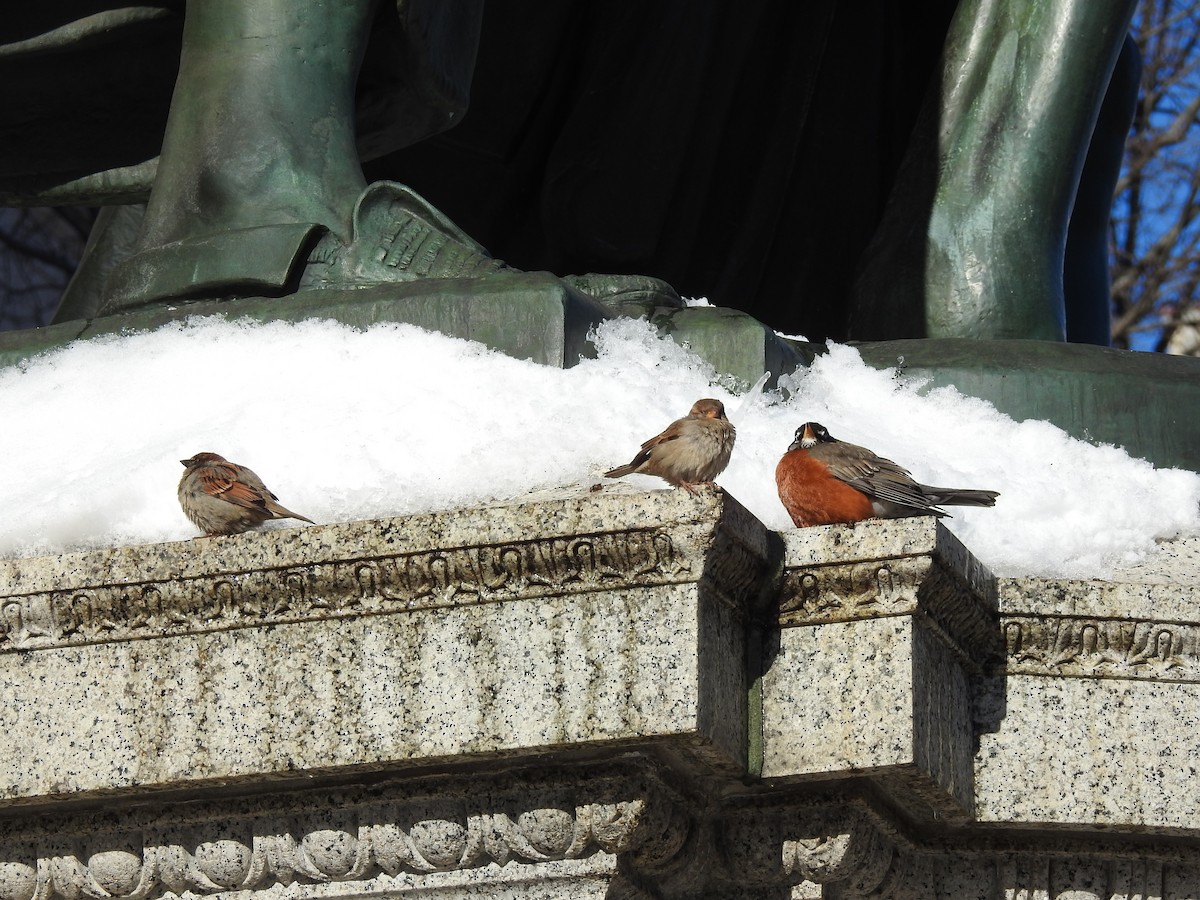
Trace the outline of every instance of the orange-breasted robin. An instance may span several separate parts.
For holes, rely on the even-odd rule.
[[[644,442],[631,462],[606,472],[605,477],[617,478],[633,473],[659,476],[672,485],[693,491],[697,484],[710,482],[728,465],[736,435],[734,426],[727,420],[723,404],[718,400],[706,398],[696,401],[688,415],[673,422],[664,431]]]
[[[993,491],[934,487],[917,483],[907,470],[863,447],[837,440],[820,424],[809,421],[796,430],[795,439],[777,464],[776,479],[779,497],[797,527],[854,522],[873,517],[894,518],[923,515],[947,516],[938,506],[945,505],[992,507],[999,494]]]

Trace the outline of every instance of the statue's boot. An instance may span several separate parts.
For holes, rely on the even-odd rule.
[[[378,182],[367,187],[355,203],[350,241],[344,242],[330,230],[316,223],[286,223],[233,229],[174,241],[157,247],[137,249],[116,265],[97,267],[81,264],[80,273],[93,273],[106,280],[102,290],[82,278],[73,283],[62,306],[78,316],[81,305],[71,297],[85,292],[101,298],[92,315],[110,315],[133,309],[197,299],[287,295],[314,290],[348,290],[427,279],[461,279],[463,292],[470,292],[469,279],[506,272],[522,274],[492,255],[411,188],[394,182]],[[678,295],[666,282],[646,276],[589,274],[561,278],[568,287],[619,311],[626,307],[682,306]]]

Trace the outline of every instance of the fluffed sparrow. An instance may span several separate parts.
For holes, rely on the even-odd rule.
[[[245,467],[228,461],[218,454],[204,451],[181,461],[186,468],[178,487],[178,498],[185,515],[207,535],[228,535],[244,532],[271,519],[292,518],[312,523],[310,519],[287,509],[278,503],[277,498],[264,484],[257,474]]]
[[[696,485],[712,481],[728,465],[736,435],[735,428],[727,419],[721,401],[706,398],[695,402],[687,416],[674,421],[661,433],[643,443],[640,450],[630,463],[605,472],[606,477],[616,478],[635,473],[661,477],[672,485],[694,491]]]

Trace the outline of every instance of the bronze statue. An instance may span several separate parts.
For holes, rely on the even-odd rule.
[[[29,171],[1,158],[0,189],[9,202],[106,202],[148,199],[143,218],[137,208],[107,213],[58,320],[86,317],[194,297],[285,295],[301,290],[439,278],[466,278],[507,269],[410,188],[388,182],[367,185],[361,162],[429,137],[460,120],[466,108],[482,15],[482,0],[307,0],[165,0],[132,9],[93,10],[92,2],[59,3],[56,22],[8,22],[0,63],[46,60],[69,49],[97,68],[115,66],[95,46],[120,47],[123,33],[153,47],[179,34],[178,73],[156,156],[153,114],[140,123],[126,92],[97,100],[106,115],[73,159],[49,153],[58,171]],[[867,337],[940,336],[1064,338],[1062,264],[1067,224],[1088,142],[1135,3],[1102,4],[1078,0],[962,0],[946,40],[940,89],[930,94],[925,119],[937,127],[933,147],[914,141],[909,168],[935,170],[932,199],[906,196],[914,181],[902,178],[846,303],[851,335]],[[638,293],[672,304],[670,288],[648,279],[568,282],[599,294]],[[776,297],[778,308],[804,306],[804,298]],[[114,138],[125,116],[134,120],[128,136]],[[160,80],[168,62],[160,59],[147,81]],[[75,85],[91,69],[71,73]]]
[[[1137,59],[1121,50],[1136,0],[934,0],[899,10],[885,0],[856,4],[762,0],[748,4],[490,0],[485,22],[479,0],[154,0],[128,7],[106,0],[63,0],[18,5],[0,20],[0,76],[11,89],[0,102],[0,203],[106,205],[53,326],[0,341],[0,363],[90,333],[152,326],[177,315],[223,310],[269,318],[335,315],[361,325],[385,316],[485,341],[515,355],[568,366],[587,351],[587,329],[615,312],[643,315],[746,382],[794,368],[812,348],[779,338],[772,329],[836,339],[866,339],[863,357],[964,387],[1014,415],[1050,418],[1080,436],[1122,443],[1165,465],[1195,465],[1200,425],[1168,413],[1195,393],[1181,364],[1062,344],[1063,339],[1103,341],[1108,309],[1101,226],[1118,163]],[[1106,379],[1178,399],[1123,408],[1118,389],[1091,400]],[[646,272],[648,276],[558,276],[506,267],[467,233],[528,270]],[[463,118],[479,47],[478,123],[430,139]],[[670,283],[719,307],[683,308]],[[903,88],[872,101],[893,80]],[[925,69],[899,64],[930,57]]]
[[[426,278],[467,279],[484,274],[520,275],[496,260],[417,194],[399,183],[366,184],[360,158],[416,141],[453,124],[465,111],[478,34],[481,0],[353,0],[207,0],[131,10],[113,9],[71,21],[35,39],[8,43],[1,55],[13,58],[113,39],[111,32],[142,29],[183,16],[178,73],[158,157],[89,172],[86,156],[73,161],[78,176],[55,179],[55,172],[24,173],[0,180],[8,199],[29,202],[136,200],[147,194],[146,207],[106,212],[56,322],[205,297],[276,296],[308,290],[402,283]],[[667,304],[679,302],[669,287],[650,278],[591,276],[569,278],[566,289],[611,298],[647,295]],[[57,13],[82,12],[87,3]]]

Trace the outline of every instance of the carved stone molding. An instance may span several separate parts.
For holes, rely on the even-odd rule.
[[[332,802],[220,817],[212,808],[203,815],[174,818],[169,810],[150,816],[128,815],[112,826],[88,817],[42,824],[33,835],[11,827],[0,835],[0,900],[78,900],[82,897],[148,900],[169,893],[211,894],[234,890],[255,891],[292,883],[357,882],[378,877],[448,872],[510,862],[537,863],[584,858],[596,853],[627,854],[647,871],[666,864],[682,847],[690,830],[687,816],[661,791],[602,781],[596,784],[580,783],[572,790],[561,785],[552,793],[603,796],[606,802],[565,802],[537,789],[505,798],[483,790],[478,797],[445,794],[373,802],[334,796]]]
[[[782,849],[783,867],[793,882],[805,880],[823,885],[837,883],[840,888],[854,895],[866,895],[879,887],[895,866],[897,855],[895,845],[863,814],[842,817],[841,822],[831,819],[814,832],[813,823],[805,823],[799,830],[805,834],[785,840]]]
[[[838,526],[787,533],[787,561],[779,601],[779,625],[788,628],[877,619],[893,616],[921,615],[963,652],[963,659],[971,668],[1000,654],[995,606],[996,586],[994,577],[938,522],[910,526],[908,543],[889,544],[887,532],[862,522],[858,527]],[[880,556],[864,558],[873,548]]]
[[[1024,851],[930,854],[921,859],[907,879],[886,885],[873,896],[941,900],[960,900],[963,896],[1033,900],[1050,897],[1056,900],[1156,900],[1162,898],[1193,900],[1200,897],[1200,866],[1194,853],[1191,860],[1158,858],[1132,847],[1126,853],[1096,853],[1040,852],[1028,847]],[[1053,846],[1054,839],[1042,839],[1041,844]]]
[[[327,618],[392,613],[451,604],[460,605],[693,581],[699,576],[688,550],[679,546],[666,528],[642,528],[594,534],[432,550],[187,578],[166,578],[135,583],[100,584],[0,598],[0,652],[126,640]]]
[[[1170,897],[1180,900],[1200,900],[1200,851],[1193,843],[1108,840],[1100,844],[1079,833],[1013,835],[1007,832],[962,830],[944,833],[945,842],[930,834],[916,838],[864,799],[826,795],[820,799],[771,797],[748,807],[744,799],[724,814],[716,834],[718,890],[695,896],[779,897],[806,898],[875,898],[879,900],[960,900],[964,897],[1077,900],[1146,900]]]
[[[1167,622],[1142,619],[1115,619],[1030,614],[1004,616],[1000,622],[1005,644],[1005,657],[999,669],[1004,673],[1054,676],[1068,678],[1103,678],[1187,682],[1200,682],[1200,625],[1193,623]]]
[[[872,561],[846,565],[791,569],[785,574],[780,603],[780,621],[783,626],[851,620],[912,612],[916,606],[918,589],[931,567],[928,559],[901,559],[888,561]]]
[[[848,897],[871,892],[892,878],[898,857],[897,848],[860,801],[847,799],[833,805],[800,800],[785,803],[776,798],[762,805],[740,806],[726,812],[715,835],[717,855],[722,862],[715,879],[729,886],[755,885],[765,890],[808,883],[812,886],[833,884]]]

